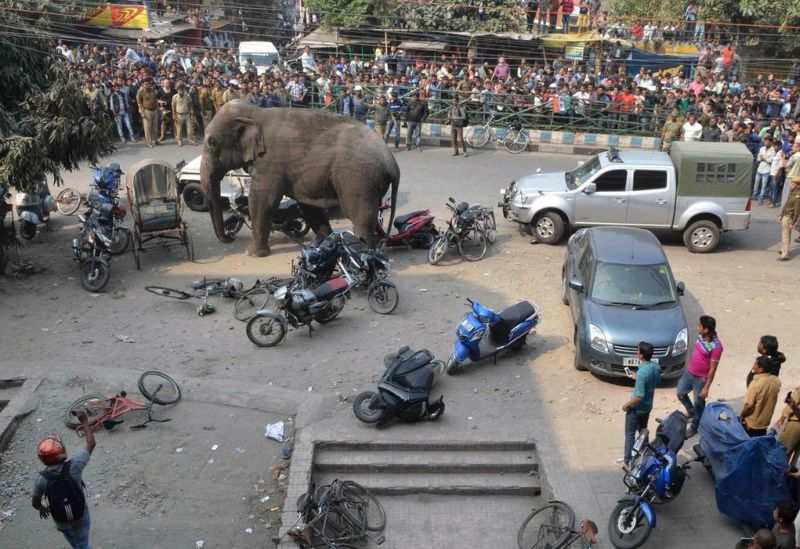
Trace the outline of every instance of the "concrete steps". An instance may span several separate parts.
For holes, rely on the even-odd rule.
[[[442,495],[503,495],[536,496],[541,494],[542,484],[535,447],[532,443],[500,442],[496,443],[415,443],[411,444],[393,443],[321,443],[316,446],[314,458],[314,481],[318,484],[326,484],[337,478],[353,480],[367,487],[377,495],[437,494]]]

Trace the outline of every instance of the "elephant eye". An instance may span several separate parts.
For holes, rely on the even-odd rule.
[[[218,149],[219,145],[217,139],[212,136],[209,136],[206,142],[209,148],[214,149]]]

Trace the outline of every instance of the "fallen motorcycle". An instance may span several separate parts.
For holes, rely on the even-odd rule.
[[[312,289],[306,289],[302,284],[302,274],[298,273],[291,285],[280,287],[275,293],[276,309],[261,309],[247,322],[246,333],[251,342],[260,347],[272,347],[282,342],[289,327],[297,328],[308,325],[310,334],[312,330],[311,322],[326,323],[336,318],[343,309],[355,280],[340,261],[339,266],[342,276],[324,283]]]
[[[441,375],[445,364],[440,360],[436,360],[428,350],[413,351],[405,345],[396,352],[388,355],[384,359],[385,372],[378,383],[378,392],[367,391],[359,394],[353,402],[353,410],[356,417],[362,422],[383,427],[395,418],[404,421],[415,421],[425,419],[435,420],[440,418],[444,411],[445,405],[441,396],[436,401],[430,401],[430,390]]]
[[[478,261],[485,256],[488,246],[488,240],[484,230],[482,210],[478,205],[472,207],[466,202],[455,203],[454,199],[450,197],[446,205],[451,211],[452,215],[447,228],[434,242],[429,249],[428,260],[431,265],[437,265],[442,261],[450,248],[457,247],[461,256],[470,261]],[[481,216],[480,221],[477,216]]]
[[[468,361],[476,362],[487,357],[494,356],[507,349],[516,349],[524,345],[527,337],[541,321],[540,309],[534,302],[522,301],[497,313],[467,298],[467,302],[471,309],[464,317],[456,331],[457,338],[447,364],[446,370],[448,374],[453,374],[459,366]]]
[[[394,220],[394,228],[398,231],[393,234],[390,226],[388,234],[383,227],[383,212],[391,207],[389,203],[383,203],[379,208],[379,217],[376,226],[376,236],[387,247],[403,246],[429,249],[439,234],[433,222],[435,217],[430,214],[430,209],[417,211],[398,216]]]
[[[388,258],[383,252],[367,248],[366,244],[352,233],[347,231],[339,233],[334,233],[335,237],[341,240],[342,248],[342,258],[351,269],[356,279],[356,286],[367,290],[367,299],[371,309],[375,312],[381,314],[391,314],[396,308],[399,302],[399,294],[394,283],[387,280],[390,264]]]

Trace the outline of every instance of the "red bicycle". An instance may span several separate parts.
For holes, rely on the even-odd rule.
[[[172,419],[156,419],[151,416],[153,404],[172,405],[180,401],[182,395],[178,384],[170,377],[163,373],[155,371],[147,371],[140,376],[138,383],[139,392],[150,402],[146,403],[127,398],[127,393],[122,391],[113,397],[106,397],[100,394],[87,395],[73,402],[66,411],[63,418],[65,425],[69,428],[75,430],[80,437],[85,435],[83,428],[77,418],[77,412],[82,411],[88,415],[90,429],[95,432],[101,428],[110,430],[124,421],[121,417],[131,412],[146,411],[146,420],[139,424],[131,425],[130,429],[138,429],[145,428],[149,422],[168,422]]]

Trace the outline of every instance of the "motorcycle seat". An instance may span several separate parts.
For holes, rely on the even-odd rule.
[[[516,326],[535,313],[535,307],[528,301],[523,301],[505,309],[499,313],[500,320],[490,327],[490,333],[494,342],[501,345],[508,341],[511,330]]]
[[[367,246],[360,238],[351,233],[345,232],[342,235],[342,240],[344,244],[352,253],[358,253],[369,250]]]
[[[402,215],[398,216],[394,219],[394,226],[400,231],[403,227],[403,226],[407,224],[409,220],[413,218],[427,213],[427,211],[417,211]]]
[[[336,294],[347,287],[348,283],[346,279],[342,277],[329,281],[315,288],[312,292],[317,300],[323,301]]]
[[[433,368],[426,367],[433,361],[433,356],[426,350],[421,350],[396,365],[390,377],[391,381],[397,384],[410,389],[422,389],[429,391],[433,383],[434,377],[434,373]]]

